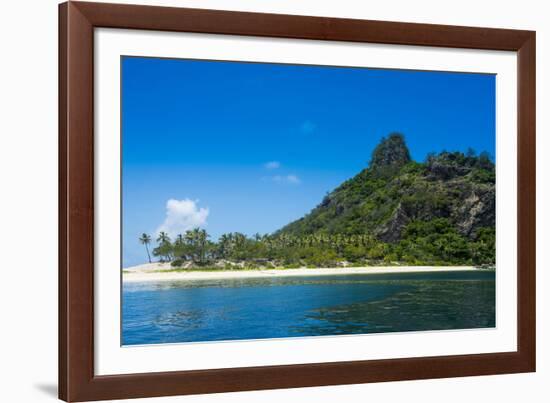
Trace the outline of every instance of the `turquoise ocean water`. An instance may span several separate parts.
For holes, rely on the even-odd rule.
[[[122,345],[190,342],[375,333],[434,330],[484,328],[495,327],[495,271],[490,271],[470,272],[410,273],[337,275],[219,280],[207,280],[124,283],[122,293]]]

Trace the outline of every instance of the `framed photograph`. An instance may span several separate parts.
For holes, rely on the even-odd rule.
[[[59,5],[59,397],[69,402],[526,372],[535,371],[535,32],[527,31],[98,3],[70,2]]]

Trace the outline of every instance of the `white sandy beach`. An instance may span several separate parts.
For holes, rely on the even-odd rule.
[[[168,281],[185,280],[226,279],[274,277],[309,276],[329,275],[342,274],[370,274],[393,273],[432,272],[465,271],[475,271],[480,269],[470,266],[384,266],[333,268],[309,268],[287,269],[245,270],[221,271],[193,271],[192,269],[188,271],[168,271],[173,268],[168,264],[153,263],[123,269],[123,282]]]

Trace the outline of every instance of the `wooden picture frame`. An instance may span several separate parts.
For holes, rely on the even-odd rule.
[[[344,384],[526,372],[535,370],[535,32],[527,31],[313,17],[175,8],[74,2],[59,5],[59,398],[68,401],[115,399]],[[518,258],[517,275],[518,307],[517,316],[518,348],[516,352],[326,363],[102,376],[94,375],[94,66],[94,29],[98,27],[324,40],[511,51],[518,52],[518,125],[517,129],[518,215],[517,220]]]

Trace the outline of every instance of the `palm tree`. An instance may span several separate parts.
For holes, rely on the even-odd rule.
[[[199,251],[200,261],[203,265],[204,264],[206,256],[206,252],[207,240],[209,236],[206,231],[206,230],[203,229],[198,231],[198,237]]]
[[[185,259],[186,251],[186,247],[185,240],[182,234],[177,234],[176,239],[173,244],[173,253],[175,257],[181,259]]]
[[[148,257],[149,264],[150,262],[151,264],[150,252],[149,254],[148,244],[150,244],[151,240],[151,236],[145,233],[143,233],[139,239],[140,243],[144,245],[145,245]]]
[[[194,260],[200,262],[201,264],[205,262],[206,252],[207,240],[209,236],[206,231],[199,228],[193,228],[195,229],[186,231],[185,238],[186,241],[191,247],[192,252]]]
[[[159,255],[163,256],[166,261],[170,261],[171,259],[172,248],[171,241],[169,236],[166,232],[162,231],[160,231],[156,241],[159,243],[159,247],[157,248]]]
[[[232,234],[230,233],[228,234],[223,234],[220,236],[218,244],[219,244],[219,252],[221,257],[225,259],[229,256],[232,249]]]
[[[161,243],[165,243],[170,241],[170,239],[167,233],[163,231],[162,231],[158,233],[160,234],[159,235],[157,239],[157,242]]]

